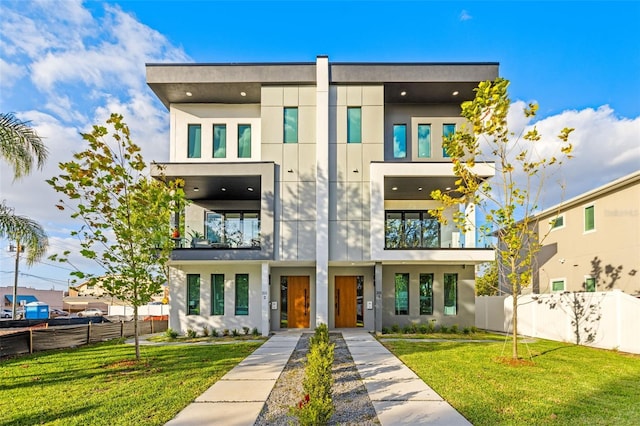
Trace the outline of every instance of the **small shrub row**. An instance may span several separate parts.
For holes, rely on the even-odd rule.
[[[332,369],[334,358],[334,351],[335,345],[330,343],[327,324],[320,324],[315,330],[314,336],[310,340],[309,350],[307,357],[303,386],[304,396],[296,406],[290,408],[290,414],[296,416],[300,425],[304,426],[327,425],[334,411],[332,396],[332,388],[333,384]]]
[[[441,333],[458,334],[462,333],[467,335],[476,333],[478,330],[475,326],[465,327],[461,330],[457,324],[449,326],[442,325],[438,326],[435,323],[435,319],[426,323],[405,325],[402,329],[398,324],[393,324],[390,328],[386,327],[382,327],[382,334],[424,334]]]
[[[236,329],[231,330],[227,329],[224,329],[220,332],[214,328],[210,328],[205,326],[201,332],[201,337],[225,337],[230,336],[237,337],[241,335],[240,331]],[[254,336],[259,336],[260,334],[256,326],[252,329],[246,326],[242,328],[242,333],[246,336],[250,333]],[[164,334],[167,338],[174,339],[178,337],[179,333],[169,327]],[[200,336],[197,331],[192,328],[187,329],[185,334],[187,338],[196,338]]]

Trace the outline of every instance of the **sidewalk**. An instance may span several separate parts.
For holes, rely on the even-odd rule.
[[[264,404],[297,344],[302,333],[283,333],[271,336],[263,345],[242,361],[183,410],[173,419],[165,425],[170,426],[201,426],[205,425],[246,426],[253,425],[259,415]]]
[[[373,404],[380,422],[382,426],[409,425],[442,425],[453,426],[472,425],[468,421],[429,387],[411,370],[381,344],[371,334],[360,331],[343,330],[342,334]]]
[[[380,424],[384,426],[407,425],[426,425],[469,426],[469,422],[429,387],[414,373],[367,332],[360,330],[339,330],[343,336],[376,411]],[[254,424],[264,404],[297,344],[302,332],[286,332],[276,334],[219,380],[166,425],[171,426],[221,425],[228,426],[250,426]]]

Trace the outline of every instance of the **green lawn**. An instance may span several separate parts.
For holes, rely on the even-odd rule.
[[[154,346],[141,346],[143,360],[137,365],[134,361],[134,346],[114,342],[82,347],[72,350],[46,352],[18,358],[0,361],[0,425],[32,425],[36,424],[59,425],[161,425],[165,423],[258,347],[262,343],[250,342],[216,345]]]
[[[505,344],[502,336],[502,342],[488,343],[399,341],[379,340],[474,425],[640,425],[640,356],[636,356],[556,342],[541,340],[520,346],[521,356],[531,356],[532,364],[512,366],[499,361],[501,357],[511,357],[511,341]]]

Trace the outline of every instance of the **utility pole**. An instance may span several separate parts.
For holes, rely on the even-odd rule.
[[[16,241],[16,245],[14,248],[11,244],[8,251],[12,252],[15,250],[16,255],[15,264],[14,282],[13,291],[12,316],[12,319],[15,320],[16,316],[17,308],[16,310],[17,298],[18,279],[19,271],[19,260],[20,254],[22,247],[21,248],[19,237]]]

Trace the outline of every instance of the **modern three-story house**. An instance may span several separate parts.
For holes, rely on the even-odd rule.
[[[183,179],[190,204],[175,218],[176,246],[170,262],[171,328],[178,330],[257,328],[262,334],[290,328],[313,328],[323,322],[331,328],[363,327],[372,330],[436,320],[436,324],[474,326],[474,297],[475,265],[495,259],[492,249],[479,246],[474,226],[462,233],[452,225],[441,225],[427,213],[438,204],[429,196],[433,189],[447,190],[454,186],[453,166],[442,147],[442,139],[461,126],[460,103],[473,98],[478,82],[498,77],[498,63],[333,63],[325,56],[318,56],[314,63],[146,64],[147,83],[170,112],[170,162],[154,166],[154,174]],[[479,173],[489,178],[494,172],[490,164],[477,164]],[[465,206],[473,226],[474,205]]]

